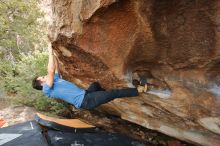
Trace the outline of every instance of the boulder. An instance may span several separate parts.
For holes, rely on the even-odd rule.
[[[202,145],[211,146],[218,146],[220,142],[220,40],[220,1],[216,0],[211,1],[205,0],[198,1],[194,0],[89,0],[52,0],[51,4],[52,12],[52,22],[49,28],[49,39],[58,58],[59,62],[60,71],[63,77],[85,88],[93,81],[99,81],[106,89],[117,88],[130,87],[133,79],[140,78],[147,80],[150,91],[146,94],[142,94],[138,97],[118,99],[102,106],[97,109],[110,113],[118,115],[122,118],[147,128],[153,129],[182,140]]]

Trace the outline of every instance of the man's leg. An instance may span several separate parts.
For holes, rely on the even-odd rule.
[[[94,92],[97,91],[105,91],[105,88],[104,90],[98,82],[93,82],[86,91],[88,93]]]
[[[128,88],[126,89],[117,89],[109,91],[98,91],[89,93],[85,95],[85,98],[82,104],[81,108],[88,109],[93,109],[112,100],[116,98],[126,97],[130,97],[137,96],[139,95],[137,89],[135,88]]]

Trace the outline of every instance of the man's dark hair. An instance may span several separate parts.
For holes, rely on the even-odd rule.
[[[32,86],[33,88],[38,90],[42,90],[43,86],[42,88],[41,81],[36,79],[39,77],[37,76],[33,79],[32,84]]]

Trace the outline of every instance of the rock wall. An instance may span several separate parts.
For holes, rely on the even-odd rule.
[[[106,89],[130,86],[133,78],[146,78],[152,92],[131,98],[117,99],[99,108],[101,110],[121,116],[124,119],[151,129],[157,130],[168,135],[187,141],[203,145],[216,146],[220,145],[220,47],[219,43],[220,33],[220,1],[216,0],[211,1],[205,0],[136,0],[52,0],[52,23],[49,32],[49,38],[58,57],[60,66],[60,71],[65,78],[74,82],[85,88],[93,81],[99,81]],[[161,96],[165,92],[167,96]]]

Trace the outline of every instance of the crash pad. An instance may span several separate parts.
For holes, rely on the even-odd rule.
[[[47,139],[49,143],[49,145],[54,146],[153,146],[153,145],[143,142],[124,136],[119,134],[102,132],[89,132],[82,133],[66,132],[62,132],[54,130],[50,130],[50,128],[47,132]]]
[[[143,146],[152,146],[150,144],[130,138],[119,134],[112,133],[94,130],[93,132],[65,132],[57,130],[52,129],[47,127],[41,126],[35,121],[31,121],[27,122],[14,125],[4,128],[0,128],[0,146],[138,146],[136,145]]]
[[[10,126],[4,128],[0,128],[0,146],[48,146],[48,144],[46,140],[44,134],[43,136],[43,131],[39,125],[34,121],[29,121],[27,122],[18,124]]]
[[[96,127],[92,125],[84,122],[79,119],[72,119],[56,118],[47,116],[40,113],[37,113],[35,117],[35,120],[40,124],[44,126],[53,128],[54,129],[58,129],[60,130],[64,128],[62,127],[67,127],[66,129],[74,128],[75,129],[89,129],[94,128]]]

